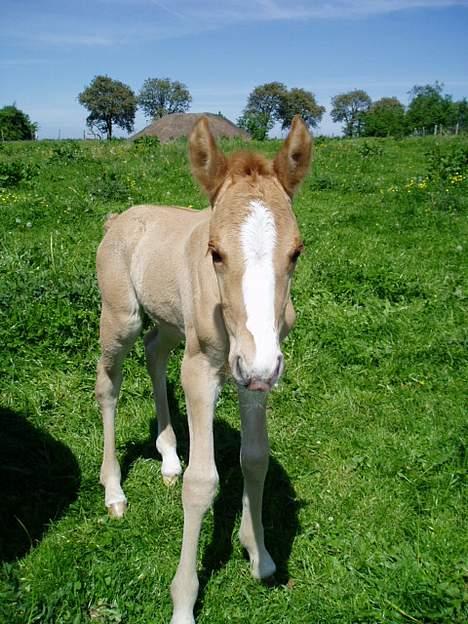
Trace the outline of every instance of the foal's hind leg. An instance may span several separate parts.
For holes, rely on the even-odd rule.
[[[125,357],[133,345],[141,329],[141,319],[136,301],[130,303],[127,310],[122,304],[117,311],[103,302],[100,327],[100,339],[102,352],[97,368],[96,397],[101,408],[104,432],[104,452],[100,475],[101,484],[105,487],[105,503],[111,516],[122,517],[125,512],[127,501],[120,484],[121,475],[120,468],[115,451],[115,414],[122,378],[122,365]]]
[[[170,352],[181,340],[180,335],[174,330],[163,325],[150,331],[144,338],[147,366],[152,382],[158,422],[158,434],[156,442],[156,447],[162,457],[162,464],[161,471],[164,482],[168,485],[174,484],[182,471],[176,448],[176,437],[171,422],[167,396],[166,375],[167,363]]]

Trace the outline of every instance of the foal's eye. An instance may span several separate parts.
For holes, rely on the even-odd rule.
[[[210,249],[211,252],[213,263],[218,264],[222,263],[222,259],[221,255],[217,250],[213,249]]]
[[[297,261],[303,250],[303,245],[302,245],[298,247],[297,247],[291,255],[290,258],[292,263],[295,264]]]

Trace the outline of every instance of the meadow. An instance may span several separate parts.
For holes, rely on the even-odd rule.
[[[271,455],[264,505],[265,540],[279,568],[274,581],[264,585],[252,580],[237,536],[240,508],[239,427],[235,388],[227,384],[219,400],[215,429],[220,488],[212,511],[206,517],[201,539],[197,623],[354,624],[462,624],[468,620],[466,467],[466,266],[468,187],[468,138],[431,138],[348,140],[317,139],[313,169],[296,199],[295,208],[305,245],[292,288],[298,323],[285,344],[286,372],[271,397],[268,410]],[[0,623],[5,624],[143,624],[169,622],[171,611],[169,587],[178,562],[182,533],[181,483],[166,489],[160,475],[160,458],[155,449],[154,410],[141,339],[127,360],[116,437],[130,509],[122,522],[108,519],[98,479],[102,445],[101,423],[93,393],[98,349],[99,298],[93,264],[106,215],[137,203],[162,203],[203,208],[207,202],[190,177],[185,143],[44,141],[0,144]],[[179,379],[180,349],[171,360],[169,375],[171,403],[181,456],[187,462],[187,424]],[[270,155],[277,152],[278,140],[248,145]],[[243,146],[236,141],[222,143],[227,152]]]

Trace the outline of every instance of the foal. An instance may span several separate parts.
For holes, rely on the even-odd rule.
[[[120,468],[115,454],[114,419],[121,382],[123,360],[141,331],[143,310],[157,325],[144,338],[148,370],[152,381],[158,421],[157,448],[162,457],[162,477],[169,485],[182,473],[169,411],[166,389],[166,365],[170,351],[185,337],[185,348],[181,376],[186,399],[190,437],[189,463],[183,478],[184,533],[180,562],[171,587],[174,610],[171,624],[191,624],[198,587],[196,568],[198,540],[203,516],[212,503],[218,482],[213,445],[213,420],[216,400],[228,369],[238,387],[241,421],[241,465],[244,478],[243,509],[239,537],[249,554],[251,573],[256,579],[272,576],[276,567],[265,547],[262,520],[262,498],[269,451],[265,417],[266,396],[284,371],[280,343],[293,325],[295,316],[289,295],[291,278],[303,245],[290,203],[295,190],[308,171],[312,139],[302,119],[295,117],[288,137],[273,162],[255,153],[237,153],[227,159],[218,148],[204,117],[194,127],[189,142],[192,172],[210,198],[211,208],[201,211],[162,206],[138,205],[107,222],[106,233],[97,253],[97,270],[102,299],[100,338],[102,353],[98,364],[96,394],[102,413],[104,428],[104,454],[100,478],[105,490],[105,502],[111,516],[120,517],[125,513],[127,501],[120,484]]]

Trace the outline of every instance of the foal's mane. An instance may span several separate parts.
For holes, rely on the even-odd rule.
[[[257,152],[249,151],[240,151],[235,153],[228,158],[227,165],[228,173],[234,176],[245,176],[249,177],[264,176],[269,176],[273,175],[273,163]]]

